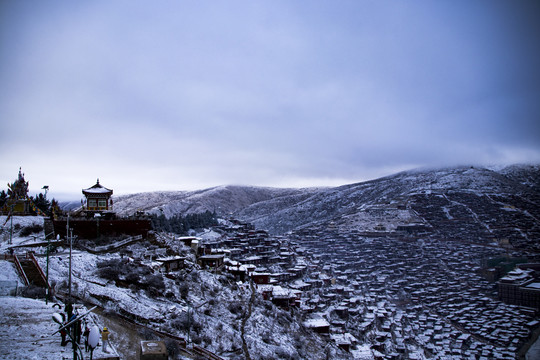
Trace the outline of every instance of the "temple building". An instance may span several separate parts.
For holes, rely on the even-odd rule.
[[[28,196],[28,191],[29,183],[25,180],[24,175],[21,168],[19,169],[18,178],[14,182],[10,184],[8,182],[8,187],[7,198],[3,207],[4,208],[0,208],[0,213],[4,214],[21,215],[27,215],[31,214],[31,205]]]
[[[103,186],[99,183],[99,179],[97,179],[97,183],[91,187],[86,189],[83,189],[82,192],[86,198],[86,202],[85,211],[90,212],[102,212],[112,210],[112,201],[111,197],[114,191]]]
[[[536,263],[526,263],[524,264],[518,264],[516,268],[500,279],[498,283],[498,291],[499,299],[508,304],[540,309],[540,264]]]
[[[60,217],[52,219],[54,230],[54,237],[59,236],[65,238],[68,236],[67,231],[68,226],[72,230],[72,234],[76,236],[80,239],[94,239],[111,237],[115,239],[122,238],[129,236],[146,238],[152,229],[152,225],[149,216],[138,216],[132,215],[128,217],[119,217],[113,210],[113,199],[112,201],[113,190],[105,187],[100,184],[98,178],[96,184],[88,188],[81,190],[86,199],[81,201],[81,208],[71,211],[67,217]]]

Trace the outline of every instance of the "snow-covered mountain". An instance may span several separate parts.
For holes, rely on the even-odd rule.
[[[382,351],[397,359],[395,349],[405,349],[410,359],[447,358],[445,346],[427,342],[429,338],[444,337],[433,333],[434,324],[448,337],[452,333],[460,350],[466,337],[470,351],[500,355],[507,352],[509,357],[486,357],[513,359],[518,347],[506,349],[509,342],[521,344],[525,324],[533,324],[530,311],[525,315],[497,300],[493,285],[480,276],[480,261],[506,253],[535,261],[540,249],[540,166],[514,166],[500,169],[473,167],[413,170],[366,182],[331,188],[285,189],[226,186],[191,192],[155,192],[115,197],[115,211],[126,215],[139,210],[168,215],[213,211],[255,224],[259,229],[268,229],[277,234],[296,230],[287,236],[259,239],[261,246],[268,247],[280,261],[260,265],[260,276],[270,273],[299,277],[280,281],[270,292],[277,298],[302,288],[300,310],[283,309],[262,297],[268,287],[256,287],[232,274],[241,269],[241,261],[257,260],[249,254],[238,254],[240,260],[229,259],[231,273],[205,268],[190,243],[169,233],[156,233],[155,238],[131,244],[120,250],[95,254],[80,248],[73,255],[73,291],[79,299],[104,308],[101,322],[115,324],[107,314],[119,314],[165,333],[186,338],[225,359],[372,359]],[[201,231],[199,239],[213,243],[219,240],[261,254],[259,245],[250,246],[248,231],[224,220],[223,228]],[[65,293],[68,288],[68,252],[62,249],[49,258],[37,256],[41,266],[46,267],[56,293]],[[115,344],[130,359],[142,338],[156,340],[158,335],[140,328],[132,338],[121,329],[115,330]],[[43,217],[14,217],[13,245],[26,245],[35,241],[36,235],[23,236],[23,231],[44,223]],[[495,328],[505,323],[515,327],[504,334],[492,335],[489,341],[482,339],[486,323]],[[157,260],[182,260],[183,266],[172,274],[165,274]],[[330,334],[321,337],[311,330],[312,320],[331,325]],[[0,251],[7,253],[11,243],[9,229],[5,226],[0,233]],[[345,334],[353,338],[351,351],[343,351],[336,346]],[[15,270],[1,263],[4,280],[16,280]],[[57,341],[47,352],[53,353],[61,348]],[[452,325],[467,323],[467,331]],[[170,342],[172,349],[179,352],[177,343]],[[39,247],[35,254],[44,254]],[[224,252],[232,256],[231,248]]]
[[[253,223],[259,228],[278,234],[302,227],[320,224],[336,223],[341,226],[366,231],[377,229],[395,230],[398,226],[416,223],[438,227],[446,221],[460,221],[467,226],[475,228],[475,236],[486,236],[496,231],[495,226],[489,226],[493,222],[498,222],[498,228],[519,218],[531,227],[528,231],[537,232],[540,206],[540,165],[516,165],[499,169],[469,166],[435,169],[417,169],[370,181],[330,188],[281,189],[244,186],[224,186],[190,192],[154,192],[120,196],[115,199],[115,209],[123,215],[139,210],[155,213],[163,212],[167,216],[211,210],[222,216],[230,216]]]
[[[207,211],[215,212],[223,216],[236,213],[252,205],[284,199],[296,199],[291,205],[299,200],[311,196],[318,189],[287,189],[245,186],[231,186],[220,186],[202,190],[192,191],[162,192],[150,192],[119,196],[115,200],[115,211],[122,215],[129,214],[139,210],[151,213],[162,213],[168,217],[176,214],[199,213]]]

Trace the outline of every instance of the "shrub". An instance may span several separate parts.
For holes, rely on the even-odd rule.
[[[140,278],[140,277],[137,271],[133,271],[133,272],[128,273],[125,278],[127,282],[132,283],[130,284],[135,284],[139,282]]]
[[[187,331],[189,327],[191,324],[190,320],[187,315],[187,314],[184,313],[176,319],[170,322],[170,326],[175,329],[178,330],[183,331]]]
[[[238,301],[232,301],[228,306],[229,311],[233,314],[238,315],[242,310],[242,304]]]
[[[192,329],[193,329],[195,333],[200,333],[203,327],[201,323],[198,321],[196,321],[192,316],[191,321],[192,325]]]
[[[179,291],[182,299],[186,300],[188,296],[189,292],[189,287],[187,283],[182,283],[179,287]]]
[[[43,226],[42,226],[38,224],[34,224],[32,225],[26,226],[21,229],[20,236],[24,236],[25,237],[30,235],[34,233],[38,233],[42,231],[43,231]]]
[[[271,344],[272,342],[272,337],[270,332],[269,331],[265,331],[262,335],[261,338],[263,342],[267,344]]]
[[[157,297],[161,295],[165,290],[165,284],[162,276],[160,275],[147,275],[142,282],[146,287],[147,294],[151,297]]]
[[[278,347],[275,352],[276,357],[280,359],[291,359],[291,355],[283,348],[282,347]]]
[[[175,358],[177,354],[178,355],[180,351],[180,347],[177,342],[177,341],[171,339],[167,339],[166,341],[165,339],[165,345],[168,351],[170,357]]]
[[[191,280],[194,282],[198,282],[199,280],[199,273],[197,271],[193,271],[192,273],[191,271],[190,277],[191,275]]]
[[[157,297],[161,295],[165,290],[165,284],[162,276],[160,275],[147,275],[143,280],[141,283],[145,286],[146,286],[147,294],[152,297]]]
[[[41,298],[45,298],[46,294],[46,292],[44,288],[39,287],[32,285],[28,285],[27,287],[22,290],[21,295],[24,297],[36,299]]]
[[[190,337],[192,338],[192,342],[195,344],[200,345],[201,343],[201,336],[197,335],[199,334],[194,334]]]
[[[102,267],[100,268],[98,264],[98,272],[97,270],[98,276],[99,276],[105,279],[110,280],[117,280],[121,272],[121,269],[119,265],[114,265]]]
[[[150,340],[159,340],[159,337],[151,330],[147,328],[143,327],[141,328],[139,328],[138,333],[140,335],[141,339]]]
[[[212,345],[213,341],[212,337],[210,337],[210,336],[206,334],[202,336],[202,339],[206,346]]]

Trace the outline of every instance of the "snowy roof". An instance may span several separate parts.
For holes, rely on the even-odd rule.
[[[158,258],[155,260],[158,262],[166,262],[178,260],[183,260],[187,259],[185,257],[177,256],[168,256],[170,257],[166,257]]]
[[[247,271],[247,268],[243,265],[235,266],[237,265],[232,265],[225,268],[229,271],[245,271],[243,272]]]
[[[224,256],[223,254],[220,254],[216,255],[204,255],[199,257],[199,259],[213,260],[214,259],[220,259],[224,258]]]
[[[531,289],[540,290],[540,282],[534,282],[526,286],[526,288]]]
[[[82,190],[83,194],[112,194],[113,192],[114,191],[103,186],[99,183],[99,179],[98,178],[96,184],[89,188],[85,189]]]
[[[312,319],[309,319],[304,322],[304,325],[309,328],[313,328],[324,327],[330,326],[330,325],[327,320],[326,320],[323,318],[316,318]]]
[[[200,240],[200,238],[199,237],[191,236],[181,236],[183,237],[178,237],[175,239],[180,240]]]
[[[257,290],[258,288],[259,292],[272,292],[274,286],[272,285],[266,284],[262,284],[264,285],[257,285]]]
[[[357,342],[357,340],[352,334],[348,333],[344,333],[342,334],[332,334],[331,337],[336,343],[341,344],[352,344],[353,342]]]
[[[283,288],[280,286],[274,286],[272,292],[274,297],[278,297],[282,298],[287,297],[289,296],[289,292],[288,290]]]

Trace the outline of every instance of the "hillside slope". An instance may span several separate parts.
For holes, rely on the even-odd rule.
[[[278,234],[306,226],[333,224],[360,231],[394,231],[400,226],[421,224],[436,231],[443,229],[446,237],[474,237],[484,241],[516,236],[525,241],[537,238],[540,232],[540,166],[516,165],[498,170],[479,167],[460,167],[437,169],[421,169],[403,172],[375,180],[332,188],[282,189],[236,186],[225,186],[192,192],[147,193],[118,197],[114,206],[121,213],[128,213],[138,209],[155,213],[161,211],[167,216],[180,213],[215,211],[222,216],[230,215],[252,223],[259,228]]]
[[[151,213],[162,213],[168,217],[176,214],[197,213],[208,211],[215,212],[223,216],[233,214],[254,204],[291,198],[299,199],[308,196],[317,189],[286,189],[262,187],[240,186],[233,186],[229,185],[194,191],[162,192],[154,192],[125,195],[115,198],[115,210],[120,214],[129,214],[139,210]],[[284,201],[290,205],[294,203]]]

